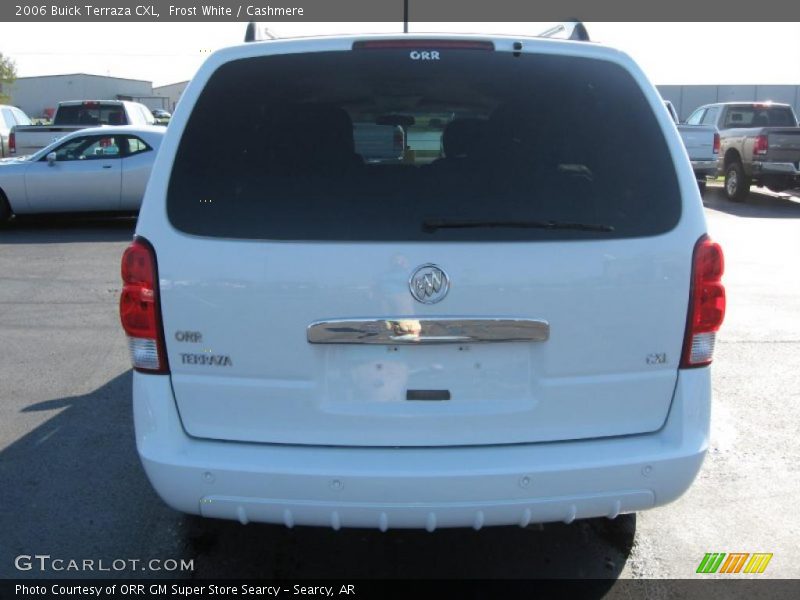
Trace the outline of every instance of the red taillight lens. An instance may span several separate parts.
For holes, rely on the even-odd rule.
[[[720,136],[718,132],[714,134],[713,143],[713,153],[717,154],[720,152],[721,142]]]
[[[9,136],[9,142],[8,140],[10,154],[15,154],[16,152],[16,148],[15,133],[11,132]]]
[[[692,276],[688,314],[681,365],[682,368],[698,367],[710,364],[713,356],[716,334],[724,319],[726,304],[725,290],[721,280],[724,270],[724,259],[721,247],[704,235],[696,243],[693,255]]]
[[[768,140],[767,135],[758,135],[755,139],[753,149],[753,153],[759,155],[763,155],[767,154],[768,148]]]
[[[122,258],[121,272],[123,284],[120,300],[120,317],[123,328],[128,337],[133,366],[138,371],[154,373],[167,373],[168,369],[161,325],[156,258],[152,246],[142,238],[137,238],[125,251]]]

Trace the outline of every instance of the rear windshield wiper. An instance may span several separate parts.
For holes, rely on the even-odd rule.
[[[432,233],[440,229],[487,228],[524,228],[554,230],[571,230],[605,232],[612,232],[616,229],[612,225],[561,221],[513,220],[474,220],[452,219],[428,219],[422,222],[422,230],[427,233]]]

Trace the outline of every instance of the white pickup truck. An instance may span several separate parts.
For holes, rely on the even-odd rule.
[[[11,130],[18,125],[30,125],[30,120],[26,114],[17,107],[6,105],[0,105],[0,159],[9,156],[9,146]]]
[[[35,125],[17,126],[12,129],[9,144],[10,154],[19,156],[31,154],[72,132],[90,127],[106,125],[131,125],[142,126],[155,124],[155,119],[147,107],[139,103],[120,100],[84,100],[82,101],[67,101],[59,103],[55,112],[52,125],[48,126]]]
[[[717,128],[712,125],[690,124],[680,124],[677,112],[669,100],[664,102],[679,132],[690,159],[701,193],[705,192],[707,177],[715,176],[717,172],[720,147],[720,138]]]

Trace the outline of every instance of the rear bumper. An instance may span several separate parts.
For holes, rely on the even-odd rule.
[[[713,160],[692,160],[691,164],[696,177],[701,178],[713,176],[718,172],[718,163],[717,158]]]
[[[785,176],[789,178],[800,178],[800,169],[798,169],[795,163],[789,162],[753,162],[753,175],[778,175]]]
[[[311,447],[220,442],[189,438],[182,429],[167,376],[134,374],[134,414],[138,452],[150,481],[164,501],[177,510],[209,517],[276,523],[333,527],[404,528],[475,527],[573,520],[642,510],[670,502],[686,491],[698,472],[707,448],[711,391],[708,368],[681,371],[669,415],[664,427],[656,433],[607,439],[506,446],[427,448],[353,448]]]

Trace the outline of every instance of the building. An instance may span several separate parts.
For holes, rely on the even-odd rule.
[[[188,80],[171,84],[155,87],[153,89],[153,93],[158,96],[167,98],[167,104],[163,107],[170,112],[174,112],[176,105],[189,82]]]
[[[130,100],[143,103],[151,109],[168,107],[168,98],[156,94],[150,81],[96,75],[81,73],[73,74],[41,76],[17,78],[14,84],[7,87],[12,103],[34,118],[50,116],[59,102],[71,100],[107,100],[111,99]]]

